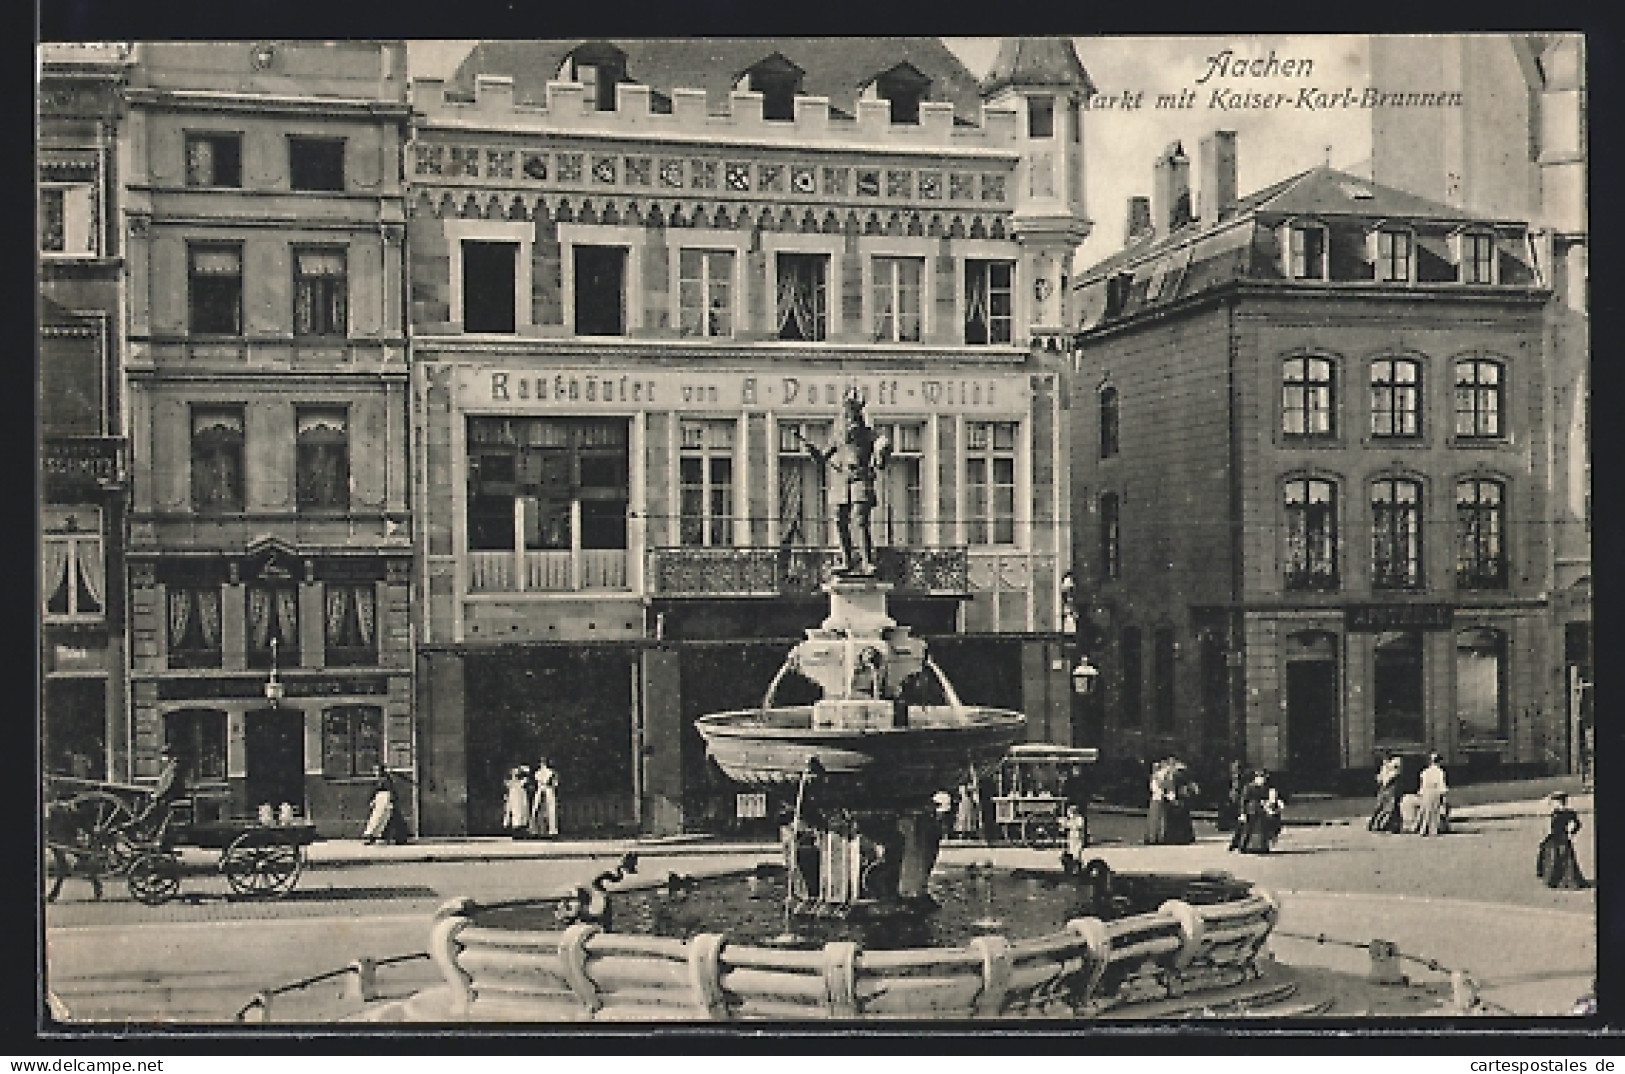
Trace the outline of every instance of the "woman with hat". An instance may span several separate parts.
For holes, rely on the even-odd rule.
[[[1582,827],[1575,811],[1568,807],[1566,793],[1556,792],[1547,797],[1552,807],[1549,833],[1541,842],[1537,856],[1537,876],[1543,879],[1549,888],[1587,888],[1589,883],[1580,870],[1571,837]]]
[[[1448,787],[1441,757],[1437,752],[1430,754],[1428,766],[1421,772],[1419,790],[1421,807],[1416,829],[1417,833],[1424,836],[1444,834],[1449,831],[1447,798]]]
[[[1242,789],[1240,821],[1227,849],[1244,853],[1268,853],[1270,849],[1270,818],[1266,808],[1271,793],[1266,772],[1260,770],[1254,772],[1250,782]]]

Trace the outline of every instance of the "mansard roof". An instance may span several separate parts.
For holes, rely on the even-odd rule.
[[[1069,38],[1061,37],[1022,37],[1003,39],[993,65],[980,87],[983,95],[990,95],[1007,86],[1058,87],[1073,87],[1087,96],[1096,92],[1091,79],[1082,65]]]
[[[740,75],[776,53],[803,70],[802,94],[827,97],[833,110],[854,115],[863,89],[877,77],[906,62],[931,80],[931,99],[952,102],[959,122],[979,122],[981,98],[975,77],[939,39],[923,37],[826,37],[822,38],[749,38],[617,39],[614,43],[625,50],[627,78],[665,95],[677,88],[706,89],[711,111],[726,111],[728,98]],[[516,101],[546,103],[545,83],[554,78],[564,58],[584,40],[484,41],[476,45],[449,82],[462,92],[472,92],[478,74],[512,77]]]

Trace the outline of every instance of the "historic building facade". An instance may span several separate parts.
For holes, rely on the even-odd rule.
[[[1065,666],[1059,662],[1060,583],[1069,561],[1066,427],[1059,355],[1043,346],[1066,326],[1066,266],[1084,234],[1080,101],[1090,86],[1068,43],[1011,42],[982,86],[935,40],[526,42],[477,45],[454,86],[418,81],[409,180],[414,502],[420,576],[418,708],[426,830],[487,830],[495,824],[504,772],[545,752],[561,774],[565,828],[672,830],[700,822],[709,778],[691,718],[713,705],[757,703],[789,639],[824,616],[819,587],[833,561],[829,479],[805,448],[830,444],[843,391],[856,386],[894,449],[881,478],[873,531],[897,616],[925,634],[1008,635],[1012,685],[1026,700],[1036,736],[1071,741]]]
[[[119,351],[122,271],[116,204],[118,181],[114,145],[129,54],[125,46],[43,46],[40,52],[37,247],[40,284],[38,362],[41,471],[41,584],[39,592],[43,771],[95,780],[128,778],[130,749],[126,704],[123,534],[126,497]]]
[[[1471,213],[1324,167],[1297,175],[1242,199],[1236,196],[1234,133],[1218,131],[1199,146],[1200,206],[1193,206],[1188,155],[1175,144],[1156,161],[1152,198],[1133,206],[1128,248],[1085,272],[1077,287],[1082,329],[1072,392],[1075,537],[1082,610],[1103,645],[1107,753],[1136,759],[1176,752],[1216,764],[1231,758],[1284,773],[1288,786],[1367,786],[1377,756],[1439,750],[1457,770],[1548,771],[1565,722],[1550,689],[1549,411],[1543,336],[1549,284],[1525,223]]]
[[[258,804],[288,802],[331,834],[359,833],[377,764],[410,772],[415,764],[410,685],[411,546],[407,473],[407,379],[402,154],[408,123],[404,45],[388,43],[143,44],[137,47],[119,141],[129,293],[127,371],[133,498],[129,515],[133,775],[151,776],[164,743],[187,756],[193,785],[217,793],[221,809],[250,814]]]

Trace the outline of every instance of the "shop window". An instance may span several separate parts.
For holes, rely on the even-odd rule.
[[[382,710],[375,706],[336,706],[324,710],[322,720],[322,756],[323,776],[330,778],[363,778],[373,776],[379,766],[384,763],[384,719]]]
[[[975,545],[1011,545],[1015,543],[1015,459],[1017,422],[967,422],[966,427],[966,526],[968,543]]]
[[[1336,403],[1335,369],[1332,360],[1321,357],[1292,357],[1283,362],[1282,429],[1284,436],[1298,439],[1331,438],[1336,435],[1335,409]]]
[[[167,714],[164,720],[164,743],[177,755],[188,778],[195,782],[218,782],[227,779],[227,715],[219,710],[199,709],[174,711]]]
[[[1420,434],[1421,392],[1421,368],[1419,362],[1408,359],[1381,359],[1371,363],[1371,436],[1382,438],[1417,438]]]
[[[1122,669],[1121,698],[1121,720],[1126,725],[1138,724],[1144,719],[1142,686],[1143,680],[1143,653],[1141,633],[1138,627],[1129,626],[1123,629],[1120,642],[1120,650]]]
[[[733,544],[735,422],[730,421],[684,421],[681,428],[681,450],[679,462],[680,488],[680,543],[687,546],[727,546]]]
[[[100,532],[46,532],[42,534],[43,558],[41,582],[45,621],[99,620],[104,612],[105,568]]]
[[[1379,743],[1420,743],[1426,741],[1426,728],[1424,698],[1423,651],[1421,635],[1414,633],[1380,635],[1374,654],[1374,736]]]
[[[197,407],[192,410],[191,461],[192,502],[196,510],[207,513],[240,512],[244,506],[244,409],[240,407]]]
[[[1464,589],[1503,589],[1508,583],[1508,565],[1504,549],[1505,519],[1505,487],[1500,481],[1476,478],[1458,481],[1456,485],[1457,539],[1457,586]]]
[[[39,231],[38,235],[39,249],[43,255],[88,256],[97,254],[96,209],[93,185],[88,183],[42,185],[38,193]]]
[[[1373,251],[1375,266],[1375,278],[1380,282],[1409,282],[1413,277],[1413,237],[1411,231],[1400,229],[1382,229],[1373,234]]]
[[[1503,436],[1501,416],[1503,409],[1502,385],[1503,381],[1502,366],[1494,361],[1473,359],[1456,362],[1455,369],[1455,436],[1466,439],[1493,439]]]
[[[874,427],[878,436],[884,436],[891,445],[890,455],[877,476],[878,503],[873,510],[873,532],[877,544],[895,547],[911,547],[923,544],[923,491],[922,484],[924,425],[919,423],[879,423]]]
[[[625,289],[627,250],[620,247],[577,245],[573,248],[575,332],[579,335],[623,335],[625,331]]]
[[[1505,682],[1507,645],[1505,635],[1498,631],[1483,629],[1458,631],[1456,663],[1456,710],[1458,739],[1463,743],[1484,740],[1506,740],[1508,728]]]
[[[243,288],[241,244],[199,244],[189,248],[189,323],[191,333],[199,335],[241,336],[242,332],[242,306]]]
[[[679,331],[683,337],[729,338],[733,335],[733,298],[734,252],[726,250],[683,249],[679,256]]]
[[[296,411],[297,458],[296,493],[298,507],[302,510],[343,510],[348,507],[350,478],[347,423],[348,415],[344,407],[298,407]]]
[[[186,161],[186,182],[188,186],[234,188],[241,187],[241,135],[237,133],[188,134],[185,141]]]
[[[346,251],[342,248],[294,250],[294,331],[297,336],[323,336],[344,337],[348,332],[347,309],[347,276]]]
[[[222,654],[220,590],[218,586],[172,584],[167,586],[167,647],[169,668],[175,669],[220,667]]]
[[[516,324],[516,304],[518,243],[474,240],[464,240],[461,245],[463,331],[473,333],[514,333]]]
[[[921,340],[923,258],[875,257],[871,263],[871,314],[873,321],[873,339],[885,342],[917,342]]]
[[[1172,629],[1164,627],[1154,631],[1153,657],[1153,707],[1154,729],[1160,732],[1172,731],[1174,727],[1175,707],[1175,641]]]
[[[253,668],[269,668],[272,663],[272,642],[276,641],[276,663],[279,668],[297,667],[300,662],[299,593],[296,585],[273,585],[257,584],[246,587],[247,664]]]
[[[1107,386],[1100,390],[1098,399],[1099,421],[1099,457],[1103,459],[1115,457],[1119,454],[1120,419],[1119,408],[1119,393],[1115,387]]]
[[[330,666],[370,666],[378,663],[376,588],[372,582],[357,583],[327,583],[324,592],[324,619],[325,665]]]
[[[1014,262],[968,259],[965,268],[965,343],[971,345],[1009,344],[1013,337],[1013,284]]]
[[[1121,512],[1119,495],[1115,493],[1105,493],[1099,499],[1100,527],[1100,569],[1102,580],[1113,580],[1121,577]]]
[[[1327,233],[1325,227],[1317,224],[1290,224],[1285,230],[1283,261],[1287,276],[1292,279],[1309,280],[1323,280],[1327,278]]]
[[[831,540],[830,520],[828,512],[826,467],[808,456],[805,445],[810,443],[823,449],[831,442],[832,428],[829,422],[780,422],[778,426],[778,482],[779,543],[782,547],[801,546],[827,547]]]
[[[1338,564],[1338,515],[1335,483],[1323,479],[1295,478],[1284,484],[1284,506],[1286,526],[1286,588],[1294,590],[1336,590],[1340,583]]]
[[[1054,136],[1054,98],[1046,96],[1028,97],[1028,136],[1034,139],[1048,139]]]
[[[328,139],[293,137],[288,139],[290,185],[294,190],[309,191],[341,191],[345,190],[344,165],[345,142],[340,139]]]
[[[827,283],[829,256],[824,254],[778,253],[776,260],[777,282],[776,305],[776,320],[779,340],[820,341],[826,339],[828,327],[828,306]]]
[[[42,750],[46,773],[86,780],[106,779],[108,717],[105,679],[51,676],[43,684],[44,701],[40,726]]]
[[[1422,491],[1420,483],[1409,479],[1381,479],[1371,485],[1372,544],[1372,586],[1378,589],[1401,589],[1418,588],[1422,585],[1421,558],[1422,535],[1421,531]]]

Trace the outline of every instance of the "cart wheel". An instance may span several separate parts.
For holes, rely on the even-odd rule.
[[[92,853],[100,855],[106,864],[106,871],[115,875],[122,875],[137,857],[128,832],[135,818],[128,804],[116,795],[101,791],[90,791],[76,795],[68,800],[67,805],[80,820],[86,844]]]
[[[277,898],[293,889],[298,880],[304,861],[303,847],[262,829],[246,831],[234,840],[221,855],[220,868],[232,890],[238,895],[253,898]]]
[[[180,886],[180,874],[179,863],[170,855],[159,853],[141,854],[130,864],[126,878],[127,885],[133,898],[148,906],[159,906],[176,896]]]

